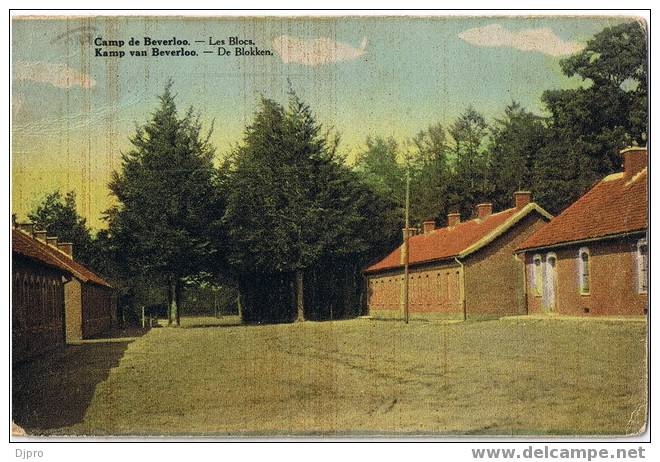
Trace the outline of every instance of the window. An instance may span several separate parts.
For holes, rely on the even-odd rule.
[[[542,259],[541,255],[537,254],[533,256],[533,282],[535,294],[539,298],[542,294],[542,282],[543,284],[542,275]]]
[[[578,264],[579,286],[580,294],[584,295],[588,295],[590,292],[590,253],[588,248],[584,247],[579,249],[578,258]]]
[[[637,244],[637,269],[638,289],[638,293],[647,293],[647,243],[646,239],[640,239]]]

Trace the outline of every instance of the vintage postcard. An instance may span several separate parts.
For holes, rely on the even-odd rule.
[[[642,15],[454,15],[254,16],[134,15],[43,15],[26,13],[11,16],[11,438],[60,437],[458,437],[641,437],[648,426],[648,140],[648,18]]]

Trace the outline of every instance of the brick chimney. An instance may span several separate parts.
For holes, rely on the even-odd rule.
[[[532,193],[529,191],[516,191],[514,193],[515,209],[521,209],[530,203],[532,199]]]
[[[648,156],[646,147],[630,147],[621,151],[624,161],[623,163],[624,167],[624,176],[627,181],[647,166],[647,158]]]
[[[452,227],[460,223],[460,213],[456,212],[452,212],[447,215],[448,227]]]
[[[477,211],[477,215],[479,219],[483,219],[487,217],[492,214],[493,208],[492,203],[481,203],[476,206]]]
[[[33,235],[34,228],[34,224],[32,223],[17,223],[16,228],[25,232],[31,236]]]
[[[56,248],[57,248],[57,244],[58,238],[56,237],[47,237],[46,240],[47,244]]]
[[[34,230],[33,235],[33,237],[42,242],[46,243],[47,241],[47,232],[44,230]]]
[[[427,234],[434,230],[436,226],[435,219],[429,218],[423,222],[423,234]]]
[[[61,251],[66,254],[70,257],[73,258],[73,244],[69,242],[58,242],[57,244],[57,248]]]

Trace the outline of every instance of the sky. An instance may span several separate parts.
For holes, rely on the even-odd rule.
[[[560,73],[560,59],[581,50],[594,34],[623,20],[615,17],[421,17],[249,18],[81,17],[73,18],[15,18],[12,25],[12,208],[21,221],[51,190],[76,191],[79,212],[93,229],[104,227],[101,213],[114,203],[107,186],[113,171],[121,168],[121,153],[130,150],[129,137],[155,108],[167,80],[172,78],[179,110],[195,106],[208,127],[214,121],[213,143],[219,159],[242,140],[244,129],[249,124],[261,95],[285,103],[289,84],[309,104],[323,126],[341,133],[341,149],[351,161],[364,146],[367,136],[391,136],[402,142],[433,123],[448,125],[470,104],[491,120],[501,115],[505,106],[515,99],[529,110],[542,114],[541,96],[544,90],[575,87],[583,83]],[[199,56],[151,56],[153,47],[168,51],[180,50],[182,45],[144,45],[145,36],[153,40],[187,40],[184,51],[195,51]],[[243,46],[267,52],[263,56],[236,56],[228,42],[232,36],[253,42]],[[221,40],[231,55],[218,55]],[[147,57],[131,56],[129,51],[147,51]],[[124,41],[123,47],[110,46],[109,41]],[[129,46],[130,39],[140,40],[140,45]],[[102,54],[123,51],[123,57]]]

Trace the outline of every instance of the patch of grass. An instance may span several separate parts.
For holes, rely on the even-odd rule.
[[[74,351],[52,368],[43,368],[45,359],[25,365],[21,376],[35,377],[42,370],[48,374],[36,382],[19,384],[22,391],[36,396],[56,382],[61,389],[58,396],[65,397],[94,376],[99,380],[82,416],[55,421],[50,413],[36,419],[26,407],[19,416],[14,405],[14,419],[32,433],[91,435],[236,434],[496,434],[501,435],[558,434],[578,435],[593,434],[621,435],[640,432],[646,422],[646,324],[635,322],[558,322],[550,320],[469,322],[456,324],[383,322],[364,319],[331,322],[257,326],[234,325],[234,320],[207,318],[184,318],[182,328],[156,328],[123,347],[121,360],[104,361],[104,344],[91,344],[84,347],[97,349],[98,361],[81,361]],[[48,396],[33,405],[43,406]]]

